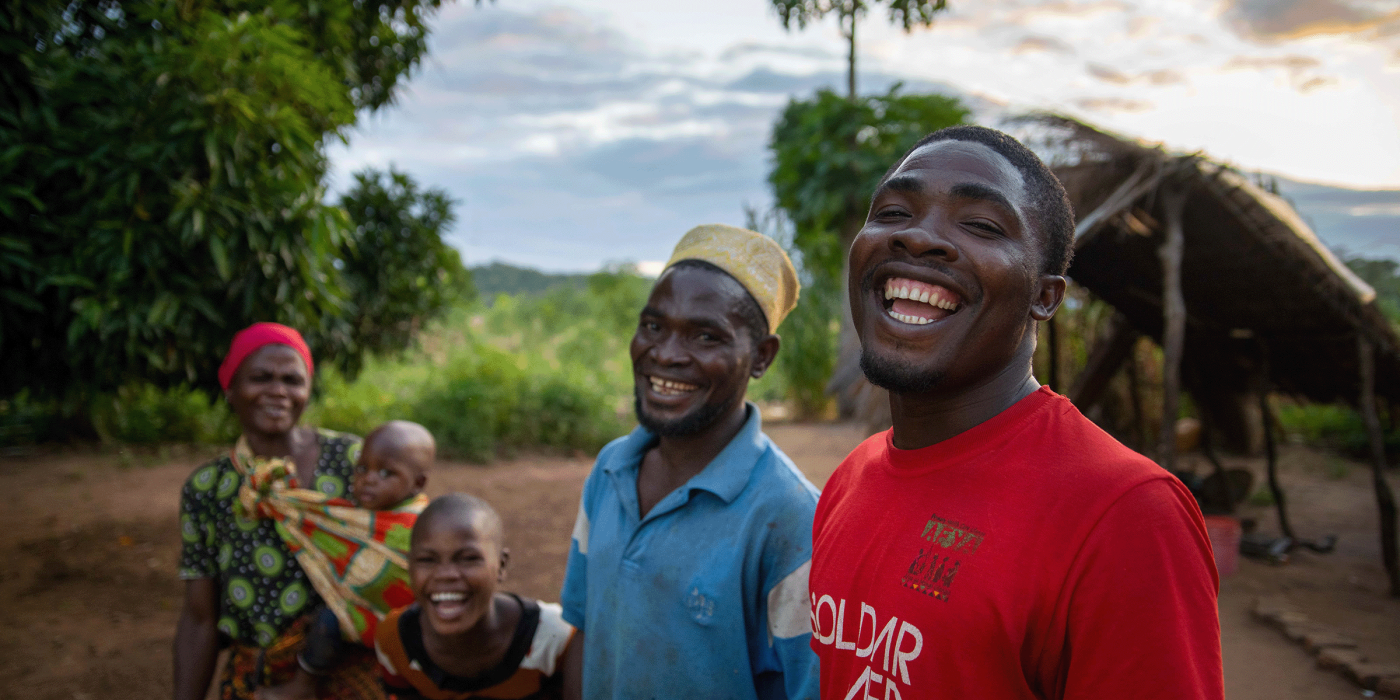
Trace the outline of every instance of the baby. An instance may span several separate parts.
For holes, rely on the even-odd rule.
[[[582,658],[581,643],[574,641],[574,628],[562,620],[560,606],[497,591],[509,559],[500,517],[487,502],[466,494],[450,494],[434,500],[420,515],[411,535],[409,573],[416,604],[391,612],[377,628],[375,645],[386,692],[398,700],[488,698],[579,698]]]
[[[380,512],[377,516],[381,521],[396,520],[409,527],[413,525],[414,514],[421,510],[426,499],[420,495],[427,480],[427,473],[435,459],[435,443],[431,434],[420,424],[397,420],[376,427],[364,440],[352,484],[352,494],[356,507]],[[307,700],[316,696],[316,677],[330,673],[340,659],[344,635],[337,615],[328,607],[324,606],[312,613],[305,646],[298,658],[299,667],[294,678],[285,684],[259,689],[255,696],[260,700]],[[384,609],[370,611],[380,616],[411,601],[408,588],[400,584],[375,587],[383,592]],[[389,577],[407,581],[407,572],[392,564],[387,564]],[[384,543],[399,550],[408,543],[398,544],[391,538],[385,538]],[[404,592],[395,597],[396,589]]]

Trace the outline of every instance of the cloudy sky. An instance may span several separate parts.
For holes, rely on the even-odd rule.
[[[678,236],[697,222],[744,223],[743,207],[768,205],[766,141],[775,116],[789,98],[844,84],[844,47],[833,21],[787,34],[765,0],[662,2],[655,0],[500,0],[480,7],[460,1],[443,9],[434,25],[432,54],[393,107],[366,118],[332,154],[338,186],[360,167],[393,165],[457,198],[458,222],[450,237],[470,266],[495,259],[552,270],[590,270],[608,262],[664,259]],[[1400,258],[1400,161],[1400,0],[953,0],[934,26],[908,34],[887,25],[878,6],[860,26],[859,72],[862,92],[882,91],[898,80],[909,90],[936,90],[963,96],[986,124],[1009,112],[1043,108],[1068,113],[1108,129],[1298,181],[1372,191],[1348,192],[1285,182],[1285,189],[1328,242],[1356,253]]]

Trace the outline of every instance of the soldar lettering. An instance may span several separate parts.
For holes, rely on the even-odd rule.
[[[811,619],[814,640],[821,644],[832,645],[838,650],[852,651],[857,658],[869,658],[869,663],[845,696],[845,700],[863,700],[870,697],[879,700],[903,700],[896,682],[908,687],[913,687],[907,664],[918,657],[923,648],[923,635],[915,625],[892,616],[881,626],[875,608],[861,601],[859,618],[854,635],[848,638],[849,627],[846,618],[847,600],[834,600],[830,594],[819,597],[813,592]],[[877,693],[881,684],[884,688],[883,694]],[[869,694],[873,685],[877,695]],[[875,664],[879,660],[878,671]]]

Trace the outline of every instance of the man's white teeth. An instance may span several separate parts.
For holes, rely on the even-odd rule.
[[[694,385],[662,379],[654,377],[648,377],[654,391],[664,395],[673,395],[685,393],[693,391],[700,387]]]
[[[916,316],[908,315],[889,310],[888,314],[892,317],[905,323],[917,325],[924,325],[932,322],[932,319],[928,319]]]
[[[434,593],[430,595],[431,602],[461,601],[465,599],[465,594],[457,592],[443,592],[439,593]]]
[[[955,311],[958,307],[957,303],[944,297],[942,292],[937,289],[931,291],[921,285],[915,285],[906,280],[894,278],[886,281],[885,299],[908,299],[912,301],[929,304],[950,311]]]

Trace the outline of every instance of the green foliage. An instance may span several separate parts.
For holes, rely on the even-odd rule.
[[[1360,257],[1349,257],[1344,262],[1351,270],[1374,288],[1377,294],[1376,302],[1377,306],[1393,325],[1400,325],[1400,274],[1396,274],[1400,264],[1393,260],[1385,259],[1368,259]]]
[[[182,443],[231,443],[240,432],[236,418],[222,400],[213,400],[203,391],[184,386],[161,389],[149,384],[121,386],[116,392],[97,398],[91,412],[96,429],[105,442],[144,445],[173,442]]]
[[[409,345],[425,320],[439,315],[450,303],[474,297],[471,279],[462,264],[460,254],[442,240],[442,231],[454,221],[449,196],[441,189],[420,190],[410,177],[392,169],[387,174],[371,169],[355,175],[356,185],[341,198],[341,205],[356,225],[353,245],[342,247],[341,272],[354,307],[350,320],[354,336],[365,351],[382,354],[401,350]],[[359,366],[350,361],[352,373]]]
[[[581,290],[586,286],[588,274],[551,274],[528,268],[523,268],[500,262],[493,262],[486,265],[470,268],[473,283],[477,291],[488,301],[493,299],[499,294],[537,294],[547,292],[557,286],[563,286],[576,290]]]
[[[850,100],[827,90],[819,91],[813,100],[791,100],[776,124],[770,142],[775,164],[769,177],[778,205],[795,227],[793,246],[801,252],[806,269],[819,279],[839,280],[845,251],[862,224],[872,194],[883,174],[919,139],[937,129],[964,122],[970,113],[954,98],[937,95],[901,95],[897,85],[886,94]]]
[[[445,380],[426,389],[414,408],[412,416],[435,434],[447,454],[485,462],[501,450],[511,451],[522,447],[575,448],[593,451],[626,429],[616,413],[613,394],[597,374],[576,362],[556,367],[538,357],[519,356],[480,344],[445,368]]]
[[[594,451],[629,427],[633,383],[627,346],[652,283],[627,267],[588,275],[582,291],[560,286],[541,294],[498,295],[489,308],[481,304],[460,305],[425,331],[420,348],[395,359],[370,359],[355,382],[346,381],[341,373],[329,372],[319,379],[320,393],[303,422],[361,434],[392,418],[411,418],[432,430],[444,455],[485,462],[499,453],[534,447]]]
[[[23,391],[6,399],[0,399],[0,447],[7,447],[32,444],[54,440],[61,435],[61,415],[56,401],[35,400],[28,391]]]
[[[791,30],[794,23],[803,28],[829,14],[836,14],[841,33],[848,46],[848,99],[857,99],[856,76],[856,29],[859,19],[866,14],[870,6],[879,4],[882,0],[770,0],[781,20],[785,29]],[[901,26],[907,32],[920,25],[927,26],[932,24],[936,13],[946,8],[946,0],[883,0],[887,6],[890,21]]]
[[[1350,406],[1335,404],[1319,404],[1285,401],[1279,401],[1276,406],[1276,416],[1282,429],[1290,438],[1308,444],[1330,448],[1354,457],[1365,459],[1370,458],[1370,446],[1369,437],[1360,413]],[[1393,454],[1400,451],[1400,430],[1392,428],[1384,430],[1384,444],[1387,452]],[[1383,429],[1387,424],[1383,413],[1382,418]]]
[[[879,4],[882,0],[771,0],[773,6],[778,13],[785,29],[790,29],[794,23],[801,29],[829,14],[836,14],[842,18],[863,16],[871,5]],[[919,25],[926,26],[933,24],[936,13],[946,8],[946,0],[886,0],[890,22],[900,25],[906,32]]]
[[[255,320],[277,320],[301,329],[320,358],[353,370],[364,352],[402,346],[408,301],[401,295],[386,302],[357,295],[384,283],[340,272],[333,261],[353,262],[355,250],[403,251],[356,227],[344,209],[324,204],[325,144],[355,122],[357,109],[387,105],[396,86],[426,51],[426,20],[439,0],[218,1],[122,0],[64,2],[7,3],[0,13],[0,295],[0,352],[7,358],[0,380],[0,397],[27,389],[36,397],[62,397],[72,406],[131,384],[212,386],[215,368],[233,332]],[[441,258],[435,260],[452,276],[461,266]],[[429,203],[430,219],[449,220]]]

